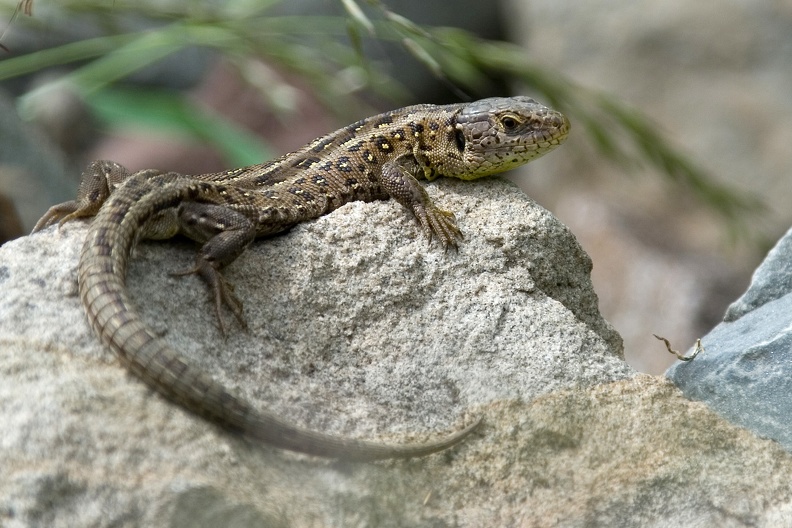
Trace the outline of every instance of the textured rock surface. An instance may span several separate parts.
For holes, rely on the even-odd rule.
[[[191,244],[143,244],[129,272],[130,289],[144,316],[194,362],[257,403],[309,427],[333,433],[393,441],[428,439],[442,429],[461,426],[463,416],[486,415],[485,426],[458,449],[422,459],[372,464],[344,464],[261,447],[228,434],[162,400],[128,375],[88,331],[76,294],[74,271],[85,228],[80,223],[15,241],[0,248],[0,422],[0,523],[4,526],[419,526],[682,526],[775,526],[771,521],[790,517],[792,458],[775,445],[727,423],[700,404],[685,401],[667,380],[636,375],[622,362],[619,336],[599,317],[589,280],[590,262],[566,229],[511,185],[498,180],[478,183],[444,182],[428,186],[436,201],[456,211],[467,238],[457,254],[427,246],[409,217],[395,203],[354,204],[273,240],[256,244],[227,273],[245,302],[250,331],[219,338],[203,286],[194,278],[172,278],[168,273],[190,265]]]
[[[792,424],[789,419],[792,414],[792,365],[790,358],[792,347],[792,229],[778,243],[755,273],[749,290],[729,307],[723,322],[702,339],[706,351],[689,363],[678,363],[671,367],[667,374],[690,398],[706,402],[713,409],[733,422],[753,430],[758,434],[778,441],[788,450],[792,451]]]

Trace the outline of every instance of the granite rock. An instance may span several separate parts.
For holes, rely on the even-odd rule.
[[[0,421],[0,523],[4,526],[298,526],[653,526],[775,526],[778,519],[792,518],[792,457],[774,444],[726,422],[703,405],[687,401],[667,380],[635,374],[622,360],[620,338],[599,315],[589,278],[591,262],[565,227],[510,184],[497,179],[478,183],[436,182],[427,189],[439,204],[455,211],[467,239],[457,252],[445,252],[425,241],[409,216],[395,202],[354,203],[277,238],[254,244],[226,273],[244,300],[249,330],[221,338],[203,285],[195,277],[177,278],[169,274],[189,266],[194,249],[189,242],[145,243],[138,248],[128,274],[130,293],[145,319],[191,361],[255,403],[304,426],[330,433],[393,442],[428,440],[481,414],[485,425],[458,448],[420,459],[356,464],[314,458],[261,446],[230,434],[160,398],[128,374],[88,330],[77,295],[74,273],[86,226],[76,223],[11,242],[0,248]]]

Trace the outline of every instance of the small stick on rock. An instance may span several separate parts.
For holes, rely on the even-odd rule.
[[[679,360],[687,362],[693,360],[699,353],[705,351],[701,343],[701,339],[697,339],[694,351],[690,356],[685,356],[678,351],[672,349],[668,340],[660,336],[653,334],[654,337],[664,342],[669,353],[675,355]]]

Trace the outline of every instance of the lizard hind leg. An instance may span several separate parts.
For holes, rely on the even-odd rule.
[[[226,336],[226,328],[222,315],[222,310],[224,306],[231,312],[243,328],[247,326],[244,319],[242,303],[235,294],[233,285],[222,276],[220,270],[235,260],[256,237],[256,225],[243,214],[225,206],[192,202],[183,202],[178,209],[177,215],[180,232],[192,239],[204,243],[196,256],[195,266],[176,275],[196,274],[208,285],[213,298],[220,331]]]
[[[76,199],[65,202],[52,206],[35,225],[33,233],[40,231],[56,223],[60,225],[79,218],[90,217],[95,215],[113,191],[127,179],[130,173],[126,168],[115,162],[104,160],[92,161],[82,174]]]

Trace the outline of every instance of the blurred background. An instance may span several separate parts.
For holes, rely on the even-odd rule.
[[[494,95],[527,94],[570,115],[573,134],[565,147],[508,176],[571,228],[594,262],[593,278],[602,313],[624,337],[626,360],[638,370],[660,374],[674,359],[651,333],[668,337],[677,348],[686,349],[720,320],[726,307],[747,287],[753,269],[792,220],[790,173],[792,161],[792,3],[593,0],[585,3],[535,2],[524,0],[429,2],[422,0],[248,0],[90,1],[0,0],[0,243],[25,234],[50,205],[74,198],[82,167],[94,159],[113,159],[134,170],[150,168],[198,174],[261,162],[362,117],[407,104],[459,102]]]

